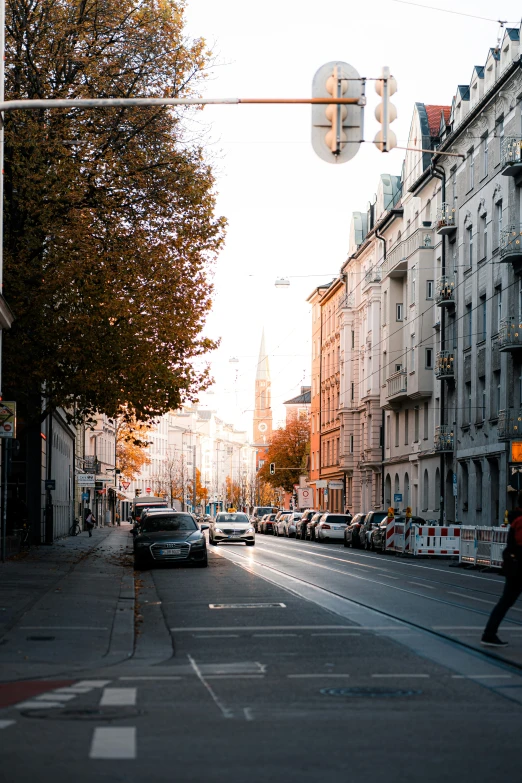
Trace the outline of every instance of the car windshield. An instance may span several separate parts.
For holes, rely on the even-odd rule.
[[[328,516],[325,521],[329,523],[342,523],[347,524],[350,518],[345,515],[328,515]]]
[[[196,523],[191,516],[182,514],[177,514],[170,516],[165,516],[155,515],[148,518],[142,523],[142,532],[147,533],[169,531],[192,531],[198,529]]]
[[[220,513],[216,519],[216,523],[222,524],[225,523],[248,523],[249,521],[247,515],[243,513]]]
[[[257,508],[256,513],[257,516],[261,516],[272,512],[272,508],[270,507],[261,507]]]
[[[378,512],[373,514],[372,520],[372,524],[377,524],[384,520],[388,516],[386,512]]]

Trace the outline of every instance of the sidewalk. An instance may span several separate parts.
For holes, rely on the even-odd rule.
[[[134,641],[134,585],[131,554],[132,544],[129,524],[119,528],[96,528],[91,538],[86,533],[57,541],[51,546],[41,546],[0,564],[0,668],[2,681],[53,676],[125,660],[132,654]]]

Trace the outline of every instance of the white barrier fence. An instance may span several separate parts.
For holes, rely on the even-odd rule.
[[[413,524],[409,521],[399,522],[392,520],[387,524],[386,537],[386,551],[417,555],[444,556],[458,556],[460,551],[460,526],[433,526],[427,525],[421,526]]]
[[[469,563],[473,565],[480,565],[498,568],[502,568],[502,553],[507,543],[508,527],[469,527],[467,526],[462,528],[459,562]]]

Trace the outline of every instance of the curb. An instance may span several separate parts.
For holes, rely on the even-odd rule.
[[[132,657],[134,651],[135,621],[135,590],[134,575],[124,573],[121,580],[118,601],[116,607],[110,641],[108,650],[104,658],[108,662]]]

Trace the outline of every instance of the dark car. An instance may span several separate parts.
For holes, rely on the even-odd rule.
[[[370,538],[370,550],[385,552],[386,536],[387,520],[385,519],[375,528],[371,531]],[[412,524],[422,525],[426,524],[427,521],[422,518],[414,515],[410,520]],[[394,522],[401,523],[406,523],[406,516],[399,516],[395,518]]]
[[[364,521],[359,530],[359,534],[360,546],[367,550],[371,550],[371,535],[374,529],[379,526],[380,523],[386,519],[388,515],[386,511],[370,511],[366,516]]]
[[[264,516],[262,520],[258,531],[264,534],[269,534],[267,533],[273,534],[274,530],[274,523],[276,516],[275,512]]]
[[[359,513],[354,516],[351,522],[346,528],[344,532],[344,547],[351,547],[355,548],[360,546],[360,539],[359,532],[362,525],[367,514],[366,512],[362,513]]]
[[[159,563],[188,562],[201,567],[206,567],[208,563],[206,539],[202,531],[209,528],[205,523],[199,528],[195,519],[191,514],[180,512],[168,512],[145,515],[140,522],[139,531],[134,540],[134,565],[136,569],[145,569]]]
[[[306,530],[308,523],[312,518],[316,511],[312,509],[307,509],[303,514],[303,515],[300,519],[296,521],[296,538],[300,539],[305,540],[306,536]]]
[[[315,540],[315,529],[321,518],[326,512],[322,511],[314,513],[311,519],[308,523],[306,529],[306,540]]]

